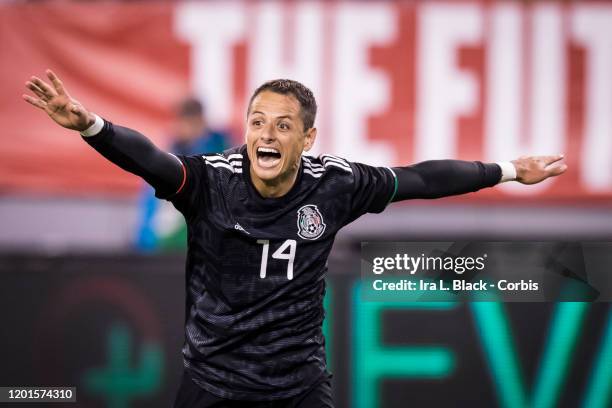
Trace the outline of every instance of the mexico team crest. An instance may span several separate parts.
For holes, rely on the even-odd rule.
[[[313,240],[321,236],[325,230],[326,225],[323,220],[323,218],[316,205],[309,204],[302,207],[298,210],[297,227],[298,225],[298,236],[304,239]]]

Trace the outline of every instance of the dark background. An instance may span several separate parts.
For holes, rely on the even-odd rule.
[[[49,256],[13,253],[1,256],[0,319],[2,323],[0,384],[8,386],[77,386],[78,407],[165,407],[171,405],[182,371],[181,349],[184,312],[183,261],[181,256],[94,255]],[[495,380],[474,319],[473,304],[458,304],[452,309],[441,311],[401,309],[390,306],[381,312],[381,345],[386,348],[441,346],[448,349],[454,357],[454,366],[447,374],[436,379],[384,376],[374,382],[380,407],[432,407],[503,406],[494,386]],[[364,305],[355,286],[359,281],[358,254],[353,257],[331,259],[328,280],[328,300],[326,328],[331,370],[334,375],[334,394],[337,407],[360,406],[354,400],[358,388],[372,386],[372,379],[356,379],[353,367],[358,358],[371,358],[356,353],[355,346],[358,337],[364,335],[355,328],[356,310]],[[604,327],[611,320],[610,305],[602,303],[588,304],[574,347],[571,351],[562,387],[555,392],[555,407],[575,407],[582,405],[604,336]],[[547,339],[557,303],[506,303],[501,305],[506,314],[523,381],[529,395],[533,394],[535,376],[548,346]],[[111,359],[121,359],[120,354],[125,356],[124,371],[117,371],[106,393],[93,392],[84,379],[93,370],[111,366]],[[162,362],[147,371],[153,382],[139,395],[135,387],[122,394],[121,389],[135,379],[146,377],[146,347],[155,349]],[[131,340],[110,351],[111,331],[121,326],[130,333]]]

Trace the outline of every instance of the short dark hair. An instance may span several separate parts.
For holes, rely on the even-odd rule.
[[[268,81],[259,86],[254,92],[249,101],[247,114],[250,112],[251,105],[255,97],[263,91],[270,91],[284,95],[291,94],[297,99],[300,104],[300,115],[303,122],[305,131],[313,127],[317,110],[317,104],[313,92],[308,88],[299,82],[288,79],[278,79]]]
[[[183,117],[202,116],[204,113],[204,107],[200,100],[196,98],[192,97],[188,97],[180,102],[177,107],[177,114],[179,117]]]

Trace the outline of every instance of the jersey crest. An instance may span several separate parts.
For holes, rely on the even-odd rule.
[[[309,204],[301,207],[298,211],[297,225],[298,227],[298,236],[304,239],[313,240],[321,236],[325,230],[326,224],[324,223],[323,218],[316,205]]]

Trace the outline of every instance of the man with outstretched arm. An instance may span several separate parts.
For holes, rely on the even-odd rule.
[[[44,111],[59,125],[80,132],[84,140],[105,157],[122,168],[141,177],[155,188],[157,197],[169,200],[185,216],[188,226],[188,253],[186,267],[186,304],[183,378],[174,407],[264,407],[274,403],[274,407],[332,407],[330,375],[327,370],[322,330],[326,264],[335,236],[339,229],[366,213],[380,213],[391,202],[414,198],[435,198],[471,192],[505,181],[515,180],[524,184],[534,184],[566,171],[562,155],[519,158],[511,162],[487,163],[452,160],[428,161],[405,167],[375,167],[348,161],[333,155],[322,155],[317,158],[302,155],[315,143],[317,131],[314,125],[317,107],[312,91],[293,80],[276,80],[263,83],[253,94],[248,104],[245,144],[222,153],[197,156],[176,156],[162,151],[140,133],[102,119],[70,96],[57,76],[48,69],[50,84],[34,76],[25,84],[34,95],[22,95],[26,101]]]

